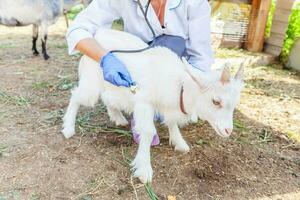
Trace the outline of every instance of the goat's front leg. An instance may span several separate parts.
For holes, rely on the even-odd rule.
[[[41,25],[42,35],[42,50],[43,56],[45,60],[47,60],[51,57],[47,54],[47,48],[46,46],[47,42],[48,26],[44,24]]]
[[[184,153],[188,152],[190,149],[186,142],[183,138],[181,134],[177,124],[175,123],[170,123],[168,124],[167,124],[170,136],[169,141],[169,143],[170,145],[175,147],[175,151],[178,151]]]
[[[151,105],[145,104],[139,104],[135,106],[134,111],[135,126],[134,128],[140,135],[140,141],[137,154],[132,164],[133,169],[134,173],[134,177],[138,177],[142,183],[144,183],[151,182],[153,174],[153,171],[151,166],[150,153],[150,149],[151,143],[156,132],[156,131],[153,120],[154,114],[154,110]]]

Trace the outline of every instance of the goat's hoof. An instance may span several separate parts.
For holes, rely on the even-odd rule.
[[[152,166],[145,167],[147,166],[142,166],[140,167],[136,169],[135,169],[134,173],[134,177],[140,178],[139,179],[143,184],[150,183],[152,181],[153,171],[151,167]]]
[[[119,118],[121,119],[115,120],[115,124],[118,126],[127,126],[128,125],[128,121],[124,118]]]
[[[47,60],[51,57],[47,54],[44,54],[43,56],[45,61],[46,60]]]
[[[143,162],[140,162],[135,159],[132,163],[131,165],[132,167],[133,172],[134,170],[133,176],[140,179],[139,180],[144,184],[149,183],[152,181],[153,172],[150,162],[149,164],[145,164],[143,160],[140,160]]]
[[[39,54],[39,52],[37,51],[33,51],[33,55],[36,56],[40,55]]]
[[[175,151],[177,151],[181,153],[185,153],[189,152],[190,148],[184,140],[180,141],[181,142],[175,141],[177,142],[172,141],[172,139],[169,140],[169,145],[172,146],[174,146]]]
[[[61,131],[65,138],[68,139],[74,135],[75,133],[75,129],[73,128],[66,128],[66,127]]]
[[[175,151],[177,151],[181,153],[188,153],[190,149],[190,148],[185,142],[184,144],[176,145],[175,147]]]

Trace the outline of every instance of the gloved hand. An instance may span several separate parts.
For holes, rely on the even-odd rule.
[[[129,87],[136,84],[132,81],[132,80],[130,75],[125,65],[115,56],[111,53],[107,53],[101,60],[100,65],[103,69],[103,75],[105,80],[117,86],[122,86]]]

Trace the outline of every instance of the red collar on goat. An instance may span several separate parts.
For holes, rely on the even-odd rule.
[[[184,90],[183,86],[181,87],[180,98],[180,108],[181,112],[185,114],[186,116],[188,114],[185,109],[184,104],[183,96]]]

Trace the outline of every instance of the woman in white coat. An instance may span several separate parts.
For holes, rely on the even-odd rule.
[[[210,30],[210,13],[211,9],[207,0],[112,0],[94,0],[91,4],[77,16],[75,20],[69,29],[66,36],[69,48],[69,54],[73,54],[79,51],[98,62],[103,72],[104,79],[117,86],[123,86],[128,87],[134,84],[134,80],[132,80],[130,75],[125,66],[118,58],[111,53],[104,50],[96,41],[93,37],[96,32],[99,28],[110,28],[114,20],[122,18],[124,22],[124,31],[128,32],[139,37],[144,41],[148,43],[154,40],[153,34],[147,24],[144,15],[147,5],[149,6],[147,17],[154,31],[155,35],[159,37],[161,45],[171,48],[179,49],[179,56],[186,56],[189,63],[196,68],[202,71],[209,71],[213,60],[213,55],[211,47]],[[173,40],[165,39],[164,35],[179,38],[178,43]]]

